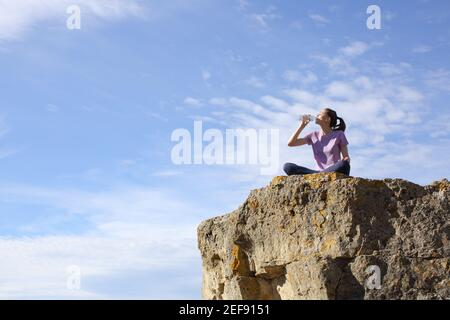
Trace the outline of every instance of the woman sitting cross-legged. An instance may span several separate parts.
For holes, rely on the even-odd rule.
[[[321,131],[315,131],[306,135],[304,138],[297,138],[310,121],[307,115],[303,116],[301,124],[294,133],[288,142],[288,146],[292,147],[304,145],[311,145],[314,153],[314,157],[317,163],[318,170],[311,169],[291,163],[285,163],[283,168],[287,175],[296,175],[309,174],[323,172],[339,172],[349,176],[350,172],[350,160],[347,147],[348,143],[344,133],[346,126],[344,120],[336,115],[336,111],[325,107],[317,116],[315,122],[321,127]],[[343,158],[341,160],[341,153]]]

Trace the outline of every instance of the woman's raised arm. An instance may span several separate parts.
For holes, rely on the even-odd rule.
[[[299,146],[307,144],[307,140],[303,138],[298,138],[299,135],[302,131],[307,125],[310,121],[308,116],[303,116],[301,125],[299,126],[290,138],[288,142],[288,146],[291,147]]]

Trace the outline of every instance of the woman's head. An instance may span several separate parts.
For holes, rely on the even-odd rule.
[[[346,127],[346,125],[343,119],[337,116],[337,114],[334,110],[327,108],[323,108],[317,116],[316,119],[316,123],[320,125],[325,125],[330,127],[333,131],[340,130],[345,131]]]

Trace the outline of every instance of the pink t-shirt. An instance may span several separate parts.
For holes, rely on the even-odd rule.
[[[305,136],[309,146],[311,144],[314,153],[314,157],[317,163],[317,169],[322,170],[338,162],[341,158],[340,154],[342,146],[348,145],[348,142],[343,131],[341,130],[337,130],[335,131],[331,131],[329,134],[322,136],[323,132],[321,131],[316,131],[312,132]]]

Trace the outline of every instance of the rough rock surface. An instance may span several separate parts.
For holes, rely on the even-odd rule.
[[[198,228],[198,243],[203,263],[202,297],[206,299],[450,299],[450,209],[449,202],[450,184],[447,179],[422,186],[400,179],[372,180],[342,175],[338,173],[320,173],[302,176],[278,176],[266,187],[251,191],[246,201],[236,210],[228,214],[203,221]]]

